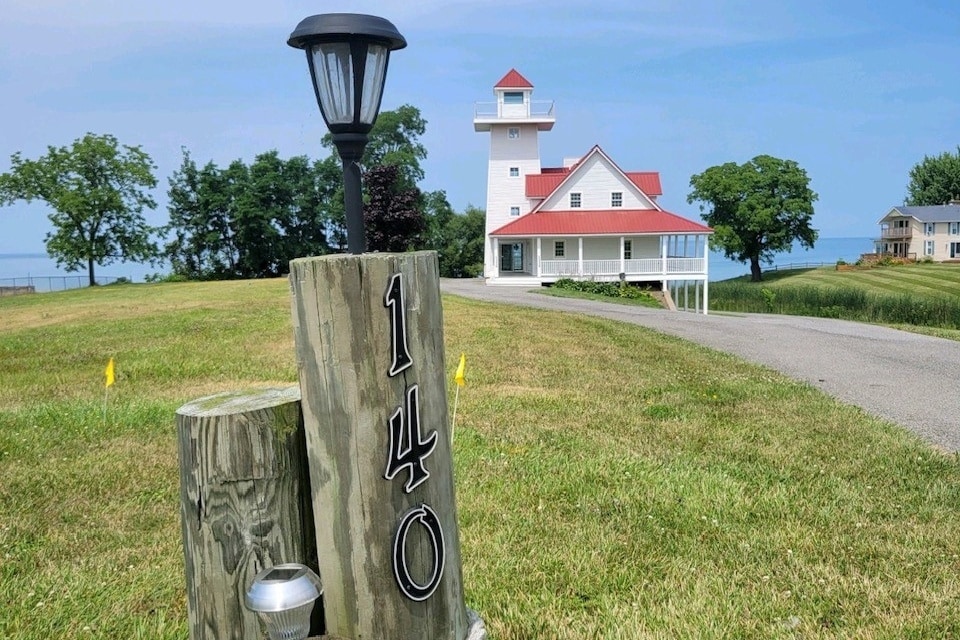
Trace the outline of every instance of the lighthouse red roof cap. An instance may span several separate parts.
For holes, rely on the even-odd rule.
[[[495,89],[500,88],[533,88],[533,85],[515,69],[511,69],[494,87]]]

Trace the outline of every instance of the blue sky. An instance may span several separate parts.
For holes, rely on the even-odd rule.
[[[141,145],[158,165],[157,211],[147,214],[151,224],[166,222],[166,178],[180,165],[182,146],[198,161],[223,164],[275,148],[283,155],[326,155],[319,143],[325,128],[313,97],[303,54],[284,44],[298,20],[315,13],[343,11],[378,14],[393,21],[410,45],[392,56],[382,108],[415,104],[428,121],[425,189],[444,189],[457,211],[469,204],[484,206],[488,139],[472,127],[473,103],[493,100],[492,86],[513,66],[535,85],[534,99],[556,101],[557,125],[541,137],[541,158],[548,167],[599,145],[625,170],[660,170],[665,193],[659,202],[670,211],[698,219],[697,207],[686,204],[690,176],[716,164],[767,154],[799,161],[819,195],[814,223],[824,237],[871,236],[887,208],[903,202],[910,168],[925,156],[956,150],[960,140],[960,7],[955,0],[870,1],[852,0],[671,0],[587,2],[507,0],[402,0],[319,2],[230,0],[117,2],[113,0],[4,0],[0,30],[0,173],[9,169],[9,155],[19,150],[30,159],[45,153],[47,145],[67,145],[86,132],[115,134],[123,144]],[[43,205],[0,207],[0,253],[41,252],[49,226]]]

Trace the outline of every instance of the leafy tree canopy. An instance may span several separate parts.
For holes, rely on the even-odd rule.
[[[945,152],[937,156],[926,156],[910,170],[908,188],[907,205],[938,205],[945,204],[955,199],[960,199],[960,145],[956,154]]]
[[[169,206],[170,222],[166,230],[172,235],[164,250],[176,274],[193,279],[217,279],[271,277],[286,273],[290,259],[298,257],[326,254],[329,250],[327,233],[339,188],[341,172],[336,161],[311,162],[305,155],[282,160],[275,150],[259,154],[249,166],[237,159],[224,170],[210,162],[200,170],[185,149],[181,166],[169,179]]]
[[[368,200],[363,209],[368,251],[403,252],[422,246],[422,235],[426,228],[426,221],[422,212],[421,193],[418,188],[405,186],[399,167],[395,165],[378,165],[368,171],[365,177]]]
[[[35,160],[24,159],[19,152],[11,155],[11,171],[0,176],[0,204],[8,204],[18,200],[29,202],[40,199],[54,210],[48,215],[54,230],[45,236],[48,254],[69,271],[76,271],[86,265],[90,285],[95,285],[95,265],[106,265],[118,260],[149,261],[159,256],[157,246],[149,239],[155,230],[145,223],[143,209],[152,209],[157,205],[147,190],[156,187],[155,167],[149,155],[139,147],[121,146],[114,136],[88,133],[68,147],[49,147],[46,154]]]
[[[397,166],[400,171],[400,178],[407,187],[413,187],[424,178],[424,171],[419,163],[427,157],[427,150],[419,139],[425,132],[427,124],[416,107],[409,105],[403,105],[394,110],[381,111],[369,135],[369,140],[360,163],[365,172],[373,167],[383,165]],[[333,158],[339,158],[329,133],[323,137],[323,144],[331,149]]]
[[[805,171],[795,161],[760,155],[741,165],[732,162],[709,168],[702,173],[691,177],[690,185],[693,189],[687,199],[689,203],[699,201],[703,219],[714,229],[713,243],[723,249],[729,259],[750,263],[752,281],[761,280],[760,261],[770,263],[775,252],[789,250],[795,240],[805,247],[812,248],[818,236],[817,231],[810,226],[814,211],[813,204],[819,196],[809,188],[809,179]]]

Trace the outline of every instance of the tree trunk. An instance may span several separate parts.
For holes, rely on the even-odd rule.
[[[751,278],[751,282],[759,282],[762,280],[761,275],[761,268],[759,262],[759,258],[756,256],[750,256]]]
[[[88,270],[89,286],[96,286],[95,278],[94,265],[94,260],[92,257],[88,257]]]

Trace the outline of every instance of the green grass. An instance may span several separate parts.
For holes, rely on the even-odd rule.
[[[712,310],[723,311],[774,313],[828,317],[911,327],[926,327],[949,330],[960,330],[960,264],[915,264],[900,266],[890,266],[852,271],[837,271],[834,267],[767,273],[761,283],[751,283],[747,277],[712,283],[710,289],[710,306]]]
[[[444,307],[450,378],[461,352],[467,353],[467,386],[461,390],[454,454],[467,605],[482,613],[494,638],[943,638],[960,636],[960,459],[935,451],[902,430],[763,368],[638,327],[595,319],[445,297]],[[288,284],[274,282],[137,285],[0,299],[0,611],[0,637],[36,640],[75,638],[187,638],[173,412],[194,397],[256,384],[295,381]],[[102,412],[104,364],[115,356],[118,374],[105,424]]]

